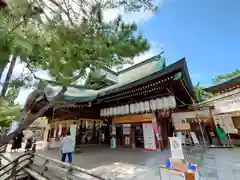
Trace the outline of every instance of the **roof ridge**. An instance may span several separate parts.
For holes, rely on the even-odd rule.
[[[161,56],[163,55],[164,51],[162,51],[162,52],[154,56],[152,56],[152,57],[140,62],[133,65],[129,67],[119,71],[118,73],[117,71],[118,76],[120,74],[136,68],[149,63],[156,60],[156,57]]]

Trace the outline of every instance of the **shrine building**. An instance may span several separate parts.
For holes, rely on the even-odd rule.
[[[49,130],[47,141],[52,142],[50,146],[57,146],[60,136],[65,134],[70,130],[73,137],[76,141],[76,145],[85,144],[99,144],[103,133],[104,135],[104,144],[111,144],[111,138],[115,140],[116,147],[142,148],[150,150],[154,150],[168,146],[168,137],[173,135],[174,127],[171,116],[173,112],[187,111],[188,107],[195,103],[195,97],[185,58],[167,66],[163,55],[160,54],[142,62],[120,71],[116,72],[106,68],[90,72],[86,82],[91,89],[79,89],[75,87],[69,87],[60,100],[62,103],[50,109],[44,114],[48,119],[49,124],[48,129]],[[34,114],[42,107],[48,103],[48,99],[55,95],[54,93],[41,92],[31,96],[31,104],[35,101],[31,111]],[[61,87],[54,87],[53,89],[57,94]]]

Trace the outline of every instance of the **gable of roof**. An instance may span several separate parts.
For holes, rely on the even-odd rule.
[[[152,57],[148,59],[138,63],[134,65],[129,67],[122,70],[117,73],[118,75],[124,73],[128,71],[130,71],[146,64],[150,63],[154,61],[158,61],[164,56],[162,56],[164,52],[161,52],[161,53]]]
[[[162,53],[161,53],[157,55],[144,61],[130,67],[117,73],[107,68],[98,69],[91,72],[89,74],[86,80],[85,85],[89,85],[94,84],[96,85],[96,89],[100,90],[111,89],[112,85],[116,84],[120,84],[122,85],[142,78],[152,73],[160,70],[166,67],[166,63],[165,59],[162,55]],[[105,77],[101,79],[98,78],[101,77]]]
[[[189,74],[185,58],[182,59],[172,64],[161,70],[152,72],[149,75],[137,80],[123,84],[118,84],[105,88],[102,89],[98,91],[98,96],[104,96],[109,94],[114,93],[121,91],[123,91],[129,88],[143,84],[149,81],[158,77],[164,76],[170,73],[177,71],[177,70],[182,71],[185,78],[185,81],[187,89],[193,98],[196,99],[195,96],[193,89],[193,87]]]

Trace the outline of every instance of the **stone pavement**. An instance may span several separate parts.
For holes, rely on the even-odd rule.
[[[200,172],[203,179],[208,180],[240,180],[240,149],[238,148],[228,148],[220,149],[222,148],[210,149],[195,149],[193,148],[192,150],[188,150],[188,157],[192,162],[196,162],[200,167]]]
[[[112,149],[108,147],[91,146],[87,147],[83,147],[76,151],[73,156],[73,165],[90,170],[94,174],[112,178],[118,180],[143,180],[147,179],[156,180],[160,180],[160,176],[158,167],[165,162],[170,155],[168,150],[161,152],[153,152],[145,151],[141,149],[130,149],[122,148]],[[197,163],[200,167],[200,173],[203,180],[240,180],[240,148],[228,149],[206,149],[194,147],[190,147],[185,150],[186,157],[189,161],[193,163]],[[37,153],[42,154],[51,158],[60,159],[60,151],[57,149],[50,150],[38,150]]]

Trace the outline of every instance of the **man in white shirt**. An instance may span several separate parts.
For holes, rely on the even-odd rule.
[[[62,138],[64,139],[61,140],[61,148],[62,158],[62,162],[65,162],[66,156],[67,154],[68,156],[68,161],[71,165],[72,161],[72,157],[73,147],[74,149],[73,144],[74,144],[72,139],[70,135],[71,135],[69,131],[66,136]]]

